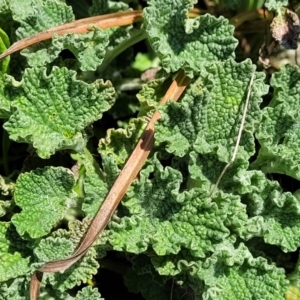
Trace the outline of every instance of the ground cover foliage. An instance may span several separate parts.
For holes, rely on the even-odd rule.
[[[220,0],[212,1],[180,0],[118,1],[92,0],[81,1],[47,0],[0,0],[0,52],[4,53],[14,43],[56,26],[94,16],[119,13],[142,10],[140,19],[124,26],[111,25],[102,30],[91,21],[88,32],[82,33],[70,30],[63,35],[53,33],[52,38],[31,45],[3,59],[0,66],[0,116],[1,120],[0,197],[0,299],[30,299],[29,284],[32,274],[48,262],[69,257],[76,250],[92,220],[135,147],[154,111],[159,110],[161,117],[155,124],[155,143],[141,170],[129,187],[108,225],[81,259],[65,271],[44,274],[39,299],[150,299],[238,299],[300,299],[300,271],[299,267],[300,227],[300,74],[297,57],[300,6],[297,1],[269,0],[264,1]],[[191,80],[177,102],[158,104],[179,71]],[[236,150],[236,156],[218,183],[220,175]],[[244,106],[249,93],[249,106]],[[241,129],[244,111],[246,115]]]

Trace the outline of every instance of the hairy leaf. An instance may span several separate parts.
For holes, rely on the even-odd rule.
[[[234,57],[234,52],[237,42],[233,36],[233,26],[228,24],[228,21],[222,17],[216,18],[208,14],[192,19],[187,18],[187,14],[192,8],[195,0],[176,1],[172,0],[160,1],[162,0],[151,0],[143,11],[143,17],[145,21],[145,26],[151,45],[161,61],[163,68],[168,72],[175,72],[182,68],[188,76],[193,77],[194,73],[199,72],[204,65],[213,61],[222,61]]]
[[[89,286],[85,287],[77,293],[75,300],[88,300],[86,299],[93,300],[104,300],[104,298],[101,298],[101,296],[96,288],[93,288]]]
[[[29,173],[25,173],[19,176],[16,185],[14,196],[15,201],[18,206],[22,208],[21,213],[14,215],[12,219],[13,224],[15,225],[19,234],[23,236],[27,234],[32,238],[37,238],[48,234],[56,223],[62,219],[69,207],[73,206],[76,200],[76,196],[72,189],[75,181],[72,173],[67,169],[60,167],[47,167],[43,169],[38,169]]]
[[[266,0],[264,6],[265,4],[265,7],[269,10],[275,10],[279,9],[284,6],[287,6],[288,5],[288,1],[286,0]]]
[[[13,104],[15,111],[5,126],[12,139],[21,142],[25,142],[32,143],[37,150],[38,154],[43,158],[47,158],[57,150],[64,149],[68,149],[81,150],[85,144],[84,129],[93,122],[99,119],[104,111],[108,110],[113,103],[113,95],[114,91],[109,82],[104,83],[102,80],[98,80],[91,84],[88,84],[75,78],[76,72],[67,69],[54,67],[50,75],[47,75],[46,69],[42,68],[26,69],[22,81],[19,83],[11,79],[11,83],[14,94],[14,100]]]
[[[260,169],[266,173],[279,173],[287,175],[300,180],[300,163],[299,159],[300,155],[299,147],[300,129],[300,77],[300,72],[297,67],[287,65],[278,72],[274,74],[271,80],[271,84],[274,89],[274,96],[268,107],[263,109],[263,117],[257,134],[257,138],[261,146],[257,159],[252,165],[253,168]]]
[[[31,261],[31,253],[26,248],[27,242],[23,241],[18,235],[14,228],[10,222],[0,222],[0,282],[4,282],[10,279],[29,273],[31,269],[30,265]],[[0,294],[0,300],[1,298],[1,292]]]

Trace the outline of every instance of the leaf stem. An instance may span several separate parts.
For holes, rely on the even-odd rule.
[[[99,72],[103,72],[114,59],[116,57],[121,53],[130,47],[141,41],[147,37],[146,32],[142,30],[136,30],[135,32],[131,33],[131,37],[117,45],[113,50],[109,51],[107,51],[104,59],[102,63],[97,70]]]
[[[273,14],[270,12],[266,10],[262,9],[257,9],[259,10],[248,10],[240,13],[233,17],[229,20],[230,24],[232,24],[236,28],[238,27],[247,21],[252,21],[258,19],[262,19],[266,21],[268,21],[273,19]]]

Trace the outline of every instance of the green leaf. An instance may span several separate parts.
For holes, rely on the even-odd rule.
[[[16,109],[12,116],[4,126],[10,134],[10,138],[17,141],[32,143],[41,158],[47,158],[57,150],[66,149],[82,150],[85,144],[85,139],[83,130],[89,125],[100,118],[102,113],[110,108],[113,103],[113,95],[114,91],[109,82],[104,83],[102,80],[98,80],[91,84],[88,84],[75,78],[76,72],[67,69],[54,67],[50,75],[47,75],[45,68],[26,69],[22,81],[19,83],[11,79],[11,88],[14,92],[13,105]]]
[[[206,253],[214,250],[217,244],[225,240],[235,241],[240,228],[247,225],[246,207],[240,201],[238,196],[220,193],[213,200],[208,196],[208,192],[196,188],[179,194],[179,188],[182,183],[182,176],[179,171],[168,167],[164,168],[157,162],[141,172],[139,181],[135,181],[122,202],[128,210],[130,215],[123,218],[118,223],[111,222],[112,233],[108,237],[115,250],[124,250],[135,253],[143,253],[150,245],[158,255],[175,254],[182,248],[188,249],[195,257],[205,257]]]
[[[96,0],[92,0],[92,5],[89,9],[89,13],[93,16],[119,12],[128,10],[129,8],[128,4],[122,1],[110,1]]]
[[[152,47],[160,59],[163,67],[168,72],[176,72],[181,68],[185,70],[187,76],[193,77],[195,72],[199,72],[205,65],[215,61],[222,61],[230,58],[234,58],[234,52],[237,42],[233,35],[234,27],[228,23],[228,20],[222,17],[217,18],[208,14],[200,16],[194,19],[188,19],[187,15],[197,1],[193,0],[188,1],[170,0],[163,1],[159,0],[151,0],[143,11],[143,17],[145,24],[145,29],[148,35]]]
[[[106,138],[99,141],[99,145],[98,149],[99,153],[106,155],[111,155],[117,164],[118,166],[122,167],[130,155],[138,141],[146,125],[144,120],[141,118],[136,119],[131,119],[127,128],[125,129],[110,129],[108,130]]]
[[[299,149],[300,129],[300,72],[297,67],[287,65],[278,72],[273,75],[271,81],[271,85],[274,89],[274,96],[268,107],[263,109],[263,117],[256,136],[261,146],[257,159],[252,165],[252,168],[259,169],[266,173],[277,173],[284,174],[300,180],[300,153]]]
[[[52,291],[63,293],[67,290],[86,282],[91,279],[97,272],[99,266],[97,259],[101,258],[106,255],[106,238],[104,233],[102,237],[97,240],[87,254],[76,263],[65,271],[63,274],[59,273],[52,274],[44,274],[45,282],[52,284]],[[69,230],[59,228],[57,231],[52,232],[50,236],[42,240],[41,241],[34,251],[39,261],[44,263],[52,260],[66,258],[71,255],[73,251],[77,248],[90,223],[90,219],[84,219],[82,222],[78,220],[68,222]],[[91,297],[99,297],[97,290],[93,289],[93,291],[87,291],[83,292],[84,295],[91,292]]]
[[[111,53],[105,53],[110,51],[115,52],[113,49],[122,42],[127,40],[132,37],[129,32],[131,26],[102,30],[91,25],[91,32],[84,34],[79,34],[69,33],[62,36],[58,36],[54,34],[52,42],[46,42],[40,43],[22,51],[22,54],[27,57],[28,64],[33,67],[43,66],[53,61],[58,57],[62,50],[67,49],[72,52],[78,61],[81,71],[95,71],[101,64],[105,57],[107,61],[112,56],[116,57]],[[57,3],[48,1],[36,11],[35,15],[28,18],[21,22],[21,26],[17,32],[18,36],[23,38],[45,30],[52,27],[73,21],[74,17],[71,8],[62,3]],[[123,10],[129,6],[123,3],[123,5],[112,6],[112,8],[107,7],[108,10]],[[93,6],[92,13],[95,13]],[[49,19],[49,22],[44,21]],[[117,52],[120,53],[120,48]],[[103,12],[98,14],[103,14]]]
[[[212,300],[217,299],[225,300],[234,299],[280,299],[284,300],[284,294],[286,290],[288,282],[286,279],[284,270],[275,266],[264,258],[260,256],[254,257],[243,243],[237,244],[236,248],[229,241],[224,241],[217,246],[214,252],[203,259],[198,259],[190,255],[187,251],[183,250],[176,255],[160,256],[152,257],[152,263],[161,276],[172,276],[177,282],[181,282],[183,286],[188,285],[193,292],[195,299],[199,298]]]
[[[41,0],[2,0],[0,3],[0,9],[1,13],[5,12],[10,11],[14,20],[19,21],[20,21],[27,18],[27,17],[32,16],[35,11],[42,5],[43,1]]]
[[[8,37],[6,33],[0,28],[0,53],[2,53],[6,51],[10,46],[10,42]],[[0,75],[2,75],[6,73],[8,69],[10,60],[10,57],[6,57],[0,64]]]
[[[7,72],[9,68],[10,57],[6,57],[3,61],[0,62],[0,119],[3,118],[7,118],[10,116],[11,112],[10,113],[11,107],[10,105],[11,103],[7,94],[5,91],[4,77]],[[0,53],[1,53],[5,52],[10,45],[9,39],[6,33],[0,28]]]
[[[149,54],[139,53],[138,53],[135,58],[135,60],[133,64],[132,63],[132,67],[142,72],[152,67],[153,66],[153,62]]]
[[[143,85],[142,89],[139,92],[136,97],[137,97],[140,103],[139,116],[142,117],[146,116],[151,118],[153,114],[158,107],[161,100],[165,94],[168,88],[171,83],[170,78],[166,75],[159,78],[149,81]]]
[[[17,18],[21,25],[18,29],[16,33],[19,39],[22,39],[33,35],[37,33],[56,26],[73,21],[74,21],[74,16],[71,8],[61,1],[48,0],[44,1],[38,0],[34,0],[28,1],[24,0],[20,2],[13,0],[20,6],[15,9],[19,11],[17,12],[22,12],[22,16]],[[22,11],[22,6],[26,9]]]
[[[88,300],[86,299],[93,300],[104,300],[104,298],[101,298],[101,296],[96,288],[92,288],[91,286],[86,286],[88,287],[85,287],[77,293],[76,298],[74,299],[79,300]]]
[[[13,192],[15,187],[15,183],[12,182],[9,178],[5,177],[4,177],[0,175],[0,194],[2,197],[0,198],[3,198],[3,196],[11,196]]]
[[[72,242],[66,238],[62,237],[57,237],[55,238],[51,236],[47,238],[42,240],[41,241],[38,246],[34,250],[34,252],[37,257],[40,261],[47,262],[60,259],[63,259],[69,256],[73,253],[75,247],[74,246]]]
[[[5,215],[9,212],[10,212],[13,206],[14,206],[12,202],[13,201],[5,200],[7,201],[0,200],[0,217],[6,216]]]
[[[133,268],[128,270],[124,278],[124,282],[130,291],[134,293],[141,293],[145,299],[162,300],[169,300],[171,295],[173,295],[172,300],[179,300],[179,299],[175,290],[173,294],[166,285],[167,277],[160,276],[154,268],[151,262],[150,258],[144,255],[135,256],[132,260]]]
[[[68,257],[78,245],[89,224],[88,220],[81,222],[77,220],[73,222],[69,222],[69,231],[62,229],[52,233],[52,237],[45,238],[44,242],[39,244],[39,251],[35,254],[39,254],[39,258],[44,261],[49,261],[57,258]],[[46,281],[52,285],[53,289],[63,292],[76,286],[86,282],[91,279],[96,274],[100,264],[96,261],[97,253],[95,247],[92,247],[83,258],[69,268],[62,274],[61,273],[47,274]],[[95,242],[100,244],[106,241],[100,239],[100,242]],[[48,245],[45,250],[44,245]],[[63,244],[58,247],[57,246],[61,243]],[[57,253],[55,254],[55,249],[57,249]],[[101,248],[101,244],[97,246]]]
[[[266,0],[264,6],[269,10],[277,10],[284,6],[287,6],[288,4],[288,0]]]
[[[16,277],[12,282],[8,283],[0,283],[0,300],[6,300],[10,299],[19,300],[29,300],[29,288],[28,281],[23,277]]]
[[[267,260],[261,257],[253,258],[251,254],[243,244],[240,244],[238,248],[234,249],[227,245],[221,247],[209,258],[203,263],[203,267],[199,271],[199,276],[202,277],[206,285],[207,285],[202,298],[207,300],[220,299],[225,300],[240,299],[247,299],[284,300],[284,294],[286,290],[288,281],[285,278],[284,270],[277,268],[272,264],[268,264]]]
[[[252,63],[248,60],[241,63],[237,63],[231,60],[221,63],[207,65],[198,78],[191,84],[180,103],[169,102],[160,109],[162,117],[156,126],[156,132],[155,137],[157,142],[162,143],[167,143],[166,151],[181,157],[185,155],[193,149],[198,153],[203,154],[216,154],[221,161],[225,162],[229,161],[233,153],[240,126],[249,83],[253,70]],[[255,149],[254,138],[253,134],[260,121],[261,117],[259,106],[262,100],[261,96],[266,93],[266,87],[263,82],[264,78],[263,73],[256,73],[246,119],[239,147],[237,159],[241,158],[246,161],[254,154]]]
[[[8,94],[5,90],[6,86],[4,82],[5,82],[5,78],[4,76],[0,74],[0,119],[8,119],[11,115],[11,101]]]
[[[30,300],[29,291],[30,282],[30,278],[26,277],[18,277],[11,281],[4,283],[0,284],[0,300],[6,300],[10,299],[17,300]],[[45,286],[47,287],[42,286],[40,291],[39,300],[73,300],[76,298],[71,296],[67,293],[54,290],[49,286]]]
[[[14,228],[10,222],[0,222],[0,282],[4,282],[10,279],[20,276],[24,275],[30,272],[31,268],[31,260],[29,251],[26,249],[27,243],[20,238]],[[0,294],[0,300],[1,298],[1,292]]]
[[[55,224],[63,218],[68,208],[75,204],[71,202],[76,202],[76,196],[72,189],[75,182],[74,177],[70,170],[60,167],[47,167],[43,169],[38,169],[29,173],[21,174],[18,178],[15,189],[14,198],[17,205],[22,208],[21,213],[16,214],[12,217],[12,221],[20,235],[23,236],[27,234],[32,238],[36,238],[41,237],[49,233]]]
[[[107,33],[99,28],[94,27],[86,34],[79,34],[69,33],[62,36],[54,35],[52,41],[52,45],[48,47],[40,49],[40,44],[29,49],[22,51],[22,55],[26,57],[30,66],[33,67],[43,66],[46,64],[51,62],[58,57],[62,50],[67,49],[73,53],[79,63],[79,68],[83,71],[95,71],[102,62],[105,56],[107,47],[109,43],[109,41]],[[35,48],[35,52],[31,51]]]
[[[241,171],[234,179],[242,184],[238,191],[243,194],[243,199],[247,203],[249,218],[250,216],[249,225],[242,228],[241,235],[244,236],[247,240],[253,236],[261,236],[267,244],[277,245],[285,252],[295,251],[300,245],[300,238],[298,233],[300,229],[300,194],[298,190],[293,194],[289,192],[283,192],[278,182],[268,180],[261,171]]]
[[[99,265],[96,259],[96,252],[94,248],[91,248],[83,258],[69,268],[63,273],[47,274],[46,281],[51,284],[54,290],[58,290],[61,292],[65,291],[83,283],[87,283],[87,281],[91,279],[97,272]],[[55,244],[51,245],[55,247]]]
[[[80,185],[79,189],[80,189],[84,199],[83,200],[82,209],[85,213],[86,217],[91,218],[95,215],[102,203],[106,196],[108,192],[108,187],[105,181],[105,175],[98,165],[96,161],[88,150],[84,148],[84,152],[81,154],[72,155],[72,158],[78,160],[81,167],[80,171],[81,174],[78,181]]]
[[[286,300],[289,300],[298,299],[300,295],[300,264],[299,257],[296,265],[295,268],[292,273],[287,276],[290,282],[290,284],[287,291],[285,296],[286,298]]]
[[[94,70],[99,66],[104,58],[109,41],[109,34],[98,28],[91,28],[91,31],[86,34],[78,34],[70,33],[60,36],[54,34],[52,42],[44,42],[26,49],[21,52],[28,59],[28,64],[32,67],[44,66],[46,64],[51,62],[58,57],[62,50],[67,49],[72,52],[79,62],[79,66],[83,71]],[[21,22],[21,26],[17,31],[18,38],[24,38],[45,30],[52,27],[73,21],[74,17],[71,8],[62,3],[58,3],[54,1],[47,1],[35,11],[34,15],[27,18]]]

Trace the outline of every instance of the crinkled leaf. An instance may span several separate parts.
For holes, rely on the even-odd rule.
[[[287,65],[281,69],[272,76],[271,83],[274,89],[274,96],[268,107],[263,109],[263,118],[256,136],[261,146],[257,159],[252,165],[253,168],[260,169],[266,173],[282,173],[300,180],[300,153],[299,149],[300,129],[300,72],[297,67]]]
[[[144,120],[140,118],[141,119],[132,119],[126,129],[116,129],[118,130],[112,129],[108,130],[107,137],[99,141],[99,145],[98,149],[99,153],[107,155],[111,155],[115,161],[119,166],[123,166],[133,150],[141,135],[146,125]]]
[[[166,142],[167,144],[166,150],[178,156],[183,156],[193,149],[198,153],[203,154],[216,154],[221,161],[228,162],[232,156],[241,122],[246,97],[249,87],[249,83],[253,70],[253,66],[249,60],[239,63],[230,60],[224,63],[220,63],[208,65],[198,78],[191,85],[180,103],[169,102],[161,108],[162,117],[156,126],[156,132],[155,137],[157,142],[161,143]],[[248,108],[247,115],[239,147],[238,158],[240,157],[246,161],[254,154],[255,149],[253,133],[260,121],[261,116],[259,106],[262,100],[261,97],[266,92],[266,88],[263,82],[264,78],[263,74],[256,73],[250,101]]]
[[[42,1],[38,0],[36,5],[32,6],[30,13],[24,14],[25,18],[23,16],[20,21],[21,25],[18,29],[16,33],[19,39],[25,38],[33,35],[37,33],[56,26],[69,22],[74,21],[74,16],[71,8],[62,2],[50,0]],[[21,2],[25,2],[24,0]],[[25,1],[28,3],[29,1]],[[29,6],[28,4],[25,6]]]
[[[57,58],[62,50],[67,49],[72,52],[79,62],[79,66],[83,71],[94,70],[99,66],[104,58],[109,41],[109,37],[107,33],[97,28],[91,29],[91,32],[84,34],[78,34],[70,33],[63,36],[54,35],[52,42],[44,42],[33,46],[22,51],[22,53],[28,60],[28,64],[33,67],[42,66],[53,61],[53,60]],[[17,31],[18,38],[24,38],[55,26],[70,22],[74,20],[72,9],[63,3],[59,3],[52,1],[47,1],[36,10],[34,15],[27,18],[21,22],[21,26]]]
[[[192,0],[188,1],[172,0],[160,1],[162,0],[151,0],[143,11],[143,17],[145,24],[145,29],[148,35],[151,45],[161,61],[163,68],[168,72],[175,72],[182,68],[188,76],[193,77],[194,73],[200,71],[204,65],[213,61],[222,61],[234,57],[234,52],[237,42],[233,35],[234,27],[228,24],[228,20],[222,17],[217,18],[208,14],[200,16],[194,19],[187,18],[188,11],[193,8],[193,4],[198,1]]]
[[[108,1],[98,0],[94,0],[92,1],[92,5],[89,9],[89,12],[92,16],[97,15],[101,15],[106,14],[119,12],[128,10],[129,8],[128,4],[122,1]]]
[[[157,162],[155,166],[150,166],[141,172],[139,181],[135,181],[123,202],[132,217],[123,217],[119,223],[111,222],[112,231],[109,237],[111,243],[116,250],[124,250],[135,253],[145,252],[150,244],[157,254],[164,255],[171,253],[177,254],[182,247],[188,249],[194,256],[205,257],[206,253],[213,250],[216,244],[226,240],[234,241],[239,228],[247,225],[246,207],[240,203],[239,197],[227,194],[218,194],[214,200],[208,197],[208,193],[199,189],[194,189],[188,192],[179,193],[179,188],[182,182],[182,176],[180,172],[169,167],[164,168]],[[148,178],[151,173],[152,179]]]
[[[14,113],[9,120],[4,126],[10,134],[10,138],[17,141],[32,143],[37,150],[38,154],[43,158],[47,158],[57,150],[66,149],[72,149],[81,150],[85,144],[84,134],[83,130],[89,125],[100,118],[102,113],[110,108],[113,102],[113,89],[109,83],[98,80],[91,84],[75,79],[76,73],[67,69],[54,67],[49,76],[44,68],[26,69],[24,74],[23,79],[20,83],[11,80],[12,88],[14,92],[14,101],[13,105],[16,109]]]
[[[0,0],[0,12],[2,13],[7,11],[8,9],[9,11],[9,6],[7,2],[7,0]]]
[[[199,298],[208,300],[221,299],[269,299],[284,299],[284,295],[288,282],[285,277],[284,270],[276,267],[274,264],[269,264],[265,258],[261,257],[254,258],[245,245],[241,243],[236,248],[226,240],[218,245],[213,253],[202,260],[197,259],[184,250],[176,255],[169,255],[165,257],[159,256],[153,257],[152,260],[156,270],[163,276],[171,276],[184,284],[187,284],[193,291],[195,299]]]
[[[85,213],[86,217],[91,218],[95,215],[102,203],[109,190],[105,181],[105,175],[99,167],[96,161],[90,153],[85,149],[84,153],[80,154],[73,155],[72,158],[78,160],[81,166],[80,173],[82,173],[79,179],[80,189],[83,190],[83,200],[82,209]]]
[[[3,282],[13,278],[27,274],[31,270],[30,263],[31,263],[30,254],[26,246],[27,243],[22,240],[18,235],[11,223],[7,222],[0,222],[0,282]],[[1,292],[0,294],[0,300],[1,298]]]
[[[200,269],[198,274],[204,280],[206,287],[202,298],[206,300],[220,299],[224,300],[241,299],[247,299],[284,300],[284,296],[287,286],[284,270],[278,268],[274,265],[268,264],[267,260],[261,257],[253,258],[251,254],[243,244],[240,244],[237,250],[227,246],[221,247],[209,258],[203,264],[203,268]]]
[[[93,0],[93,4],[89,11],[92,16],[101,15],[118,12],[127,11],[129,8],[128,4],[121,1],[117,2],[115,1],[111,1]],[[131,36],[129,32],[132,27],[131,25],[129,26],[123,27],[109,28],[104,31],[109,37],[109,44],[105,48],[108,52],[106,56],[112,55],[113,49],[118,46],[122,42],[128,40]]]
[[[70,170],[60,167],[47,167],[43,169],[38,169],[29,173],[21,174],[18,178],[15,189],[14,198],[17,205],[22,208],[21,213],[16,214],[12,217],[12,221],[20,235],[28,234],[32,238],[37,238],[48,234],[56,223],[63,218],[67,210],[76,203],[76,194],[72,191],[75,181],[74,177]]]
[[[93,277],[97,272],[99,265],[96,259],[96,250],[93,248],[91,248],[84,257],[80,259],[77,263],[73,265],[62,274],[60,273],[48,274],[46,281],[48,281],[53,287],[53,289],[56,289],[62,292],[72,288],[83,283],[85,283]]]
[[[117,56],[126,49],[128,48],[128,45],[132,44],[131,37],[136,43],[135,36],[135,32],[132,25],[117,27],[108,28],[104,31],[107,36],[109,41],[105,48],[106,52],[105,55],[105,59],[103,65],[99,67],[98,71],[102,72],[107,69],[110,64],[114,59]],[[121,1],[111,1],[93,0],[93,4],[89,10],[89,11],[92,16],[109,14],[114,13],[121,12],[130,10],[128,4]],[[117,68],[121,68],[119,64],[117,64]],[[137,35],[142,32],[137,31]],[[126,55],[123,56],[126,57]]]
[[[86,71],[91,70],[95,71],[102,62],[105,56],[107,59],[111,54],[105,53],[109,50],[111,50],[121,42],[127,40],[131,37],[129,33],[131,26],[116,28],[104,30],[97,28],[91,28],[92,31],[86,34],[77,34],[71,33],[61,36],[54,35],[52,42],[46,42],[40,43],[22,51],[22,54],[27,57],[29,65],[33,67],[43,66],[57,58],[62,50],[67,49],[72,52],[77,59],[81,70]],[[74,17],[71,8],[62,3],[47,2],[42,6],[40,6],[35,15],[21,22],[21,26],[17,32],[18,36],[23,38],[52,27],[73,21]],[[124,9],[119,5],[121,10],[125,10],[126,3]],[[99,15],[104,13],[96,13]]]
[[[150,260],[146,255],[140,255],[132,258],[133,268],[129,269],[124,278],[124,282],[130,291],[136,293],[141,293],[145,299],[166,300],[170,299],[170,295],[171,293],[170,288],[165,285],[168,278],[159,275],[155,270]],[[172,300],[179,300],[176,290],[174,290]]]
[[[58,290],[58,291],[62,292],[80,285],[83,283],[87,283],[87,281],[92,279],[92,278],[97,272],[99,265],[96,259],[96,252],[94,248],[91,248],[87,254],[75,264],[68,269],[62,274],[60,273],[48,274],[45,277],[45,281],[51,284],[54,290]]]
[[[288,4],[288,0],[266,0],[264,6],[269,10],[277,10],[284,6],[287,6]]]
[[[243,197],[247,204],[247,210],[250,218],[248,227],[244,227],[244,236],[248,239],[252,236],[262,236],[266,243],[279,246],[283,251],[288,252],[295,251],[300,245],[300,238],[298,233],[300,229],[300,193],[296,192],[293,194],[289,192],[283,192],[277,181],[269,181],[261,171],[243,171],[235,177],[235,181],[239,181],[241,185],[239,191],[244,194]]]
[[[11,196],[13,192],[15,187],[15,183],[10,180],[9,178],[5,177],[4,177],[0,175],[0,195],[3,196]]]
[[[110,154],[100,153],[101,155],[102,160],[103,170],[106,176],[106,178],[105,178],[108,185],[108,186],[112,186],[118,176],[120,172],[121,171],[116,162],[115,159],[114,155]]]
[[[93,300],[104,300],[104,298],[101,298],[101,297],[100,293],[99,293],[97,288],[93,288],[90,286],[86,286],[88,287],[85,287],[77,293],[75,300],[88,300],[86,299]]]
[[[68,223],[69,227],[69,230],[61,229],[55,231],[48,237],[40,242],[35,251],[35,253],[40,261],[45,262],[61,258],[67,258],[75,250],[88,227],[90,220],[86,219],[81,222],[77,220]],[[97,272],[99,265],[96,259],[97,255],[95,247],[92,247],[82,259],[81,259],[75,264],[69,268],[62,274],[61,273],[47,274],[45,278],[46,282],[50,283],[53,289],[63,292],[76,286],[86,282],[91,279]],[[105,239],[100,239],[96,243],[98,248],[104,247]]]
[[[41,241],[38,246],[34,250],[34,252],[37,257],[40,261],[46,262],[65,258],[69,256],[73,253],[74,249],[74,247],[73,243],[69,239],[61,237],[57,237],[55,238],[51,236],[47,238],[42,240]]]
[[[22,52],[22,53],[28,60],[28,64],[32,67],[42,66],[53,61],[56,57],[57,58],[63,49],[67,49],[73,53],[79,63],[79,68],[83,71],[95,71],[97,67],[101,64],[104,58],[109,41],[107,33],[99,28],[94,27],[86,34],[79,34],[69,33],[62,36],[54,35],[52,41],[52,45],[48,47],[37,50],[37,52],[32,52],[32,48],[40,49],[38,48],[42,48],[38,45]]]
[[[170,84],[170,80],[167,80],[167,76],[161,76],[163,77],[153,80],[152,80],[143,85],[142,89],[141,89],[137,95],[137,97],[140,103],[139,116],[146,116],[151,117],[156,109],[158,108],[158,105],[161,100],[165,94],[167,89]]]
[[[10,299],[19,300],[29,300],[29,288],[28,281],[23,277],[17,277],[10,283],[0,283],[0,300],[6,300]]]
[[[10,11],[14,20],[19,21],[23,20],[29,16],[33,15],[34,11],[35,11],[41,6],[42,6],[43,1],[41,0],[2,0],[0,4],[0,8],[1,12],[3,12]]]
[[[11,102],[6,92],[5,93],[5,88],[4,79],[2,75],[0,75],[0,119],[7,119],[10,117],[11,113]]]
[[[11,202],[13,201],[7,200],[0,200],[0,218],[7,214],[7,213],[11,211],[14,206],[15,205]]]
[[[11,282],[4,283],[0,284],[0,300],[11,300],[9,299],[18,300],[30,300],[29,292],[30,278],[26,277],[17,277]],[[38,300],[73,300],[74,298],[67,293],[54,290],[49,286],[46,287],[42,286]]]

